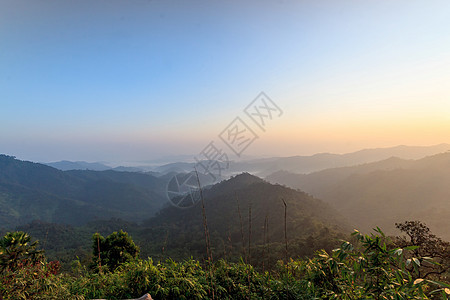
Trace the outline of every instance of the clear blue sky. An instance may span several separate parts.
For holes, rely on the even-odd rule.
[[[52,1],[0,0],[0,152],[36,161],[53,161],[62,159],[96,161],[134,161],[179,154],[196,154],[222,131],[260,91],[264,91],[285,111],[248,150],[248,155],[286,155],[352,151],[360,148],[408,144],[431,144],[450,141],[450,1],[259,1],[146,1],[142,0]]]

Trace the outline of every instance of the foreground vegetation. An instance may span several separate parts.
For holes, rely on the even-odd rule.
[[[433,236],[421,222],[407,222],[398,225],[410,237],[389,241],[378,227],[372,235],[364,235],[357,231],[352,234],[352,242],[343,242],[339,248],[329,252],[321,249],[310,259],[279,261],[277,266],[269,271],[259,271],[242,260],[238,263],[231,263],[224,260],[202,262],[192,259],[176,262],[169,259],[162,262],[155,262],[150,258],[143,260],[138,258],[139,249],[125,232],[116,232],[105,238],[98,234],[93,236],[93,258],[90,266],[83,265],[74,260],[71,272],[59,272],[60,263],[47,261],[42,251],[37,249],[37,242],[32,242],[31,237],[23,232],[8,233],[1,241],[0,259],[1,269],[0,295],[5,299],[85,299],[104,298],[113,299],[136,298],[148,292],[155,299],[340,299],[448,299],[450,295],[448,264],[449,244]],[[439,252],[435,259],[424,255],[427,251]],[[405,247],[394,247],[401,242]]]

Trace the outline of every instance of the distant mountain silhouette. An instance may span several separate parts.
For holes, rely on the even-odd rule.
[[[120,167],[115,167],[110,170],[112,170],[122,172],[143,172],[145,171],[141,168],[137,167],[130,167],[118,166]]]
[[[385,148],[365,149],[350,153],[343,154],[321,153],[309,156],[273,157],[261,159],[256,159],[236,161],[231,161],[228,169],[224,170],[223,175],[227,177],[244,172],[248,172],[258,176],[264,177],[277,171],[288,171],[294,173],[310,173],[331,168],[350,166],[378,161],[394,157],[405,159],[418,159],[450,150],[450,144],[440,144],[433,146],[400,146]],[[165,174],[174,172],[176,173],[191,172],[196,163],[182,162],[174,162],[156,167],[153,171]]]
[[[152,171],[157,172],[164,174],[173,173],[188,173],[193,171],[196,164],[195,163],[181,162],[175,162],[173,163],[165,164],[161,166],[157,167]]]
[[[63,171],[72,170],[87,170],[102,171],[111,169],[111,167],[105,165],[100,163],[91,163],[83,161],[77,161],[75,162],[63,160],[63,161],[56,162],[44,163],[46,165]]]
[[[267,180],[303,190],[332,204],[359,228],[368,231],[375,226],[383,227],[388,233],[394,233],[394,223],[406,220],[418,219],[427,223],[434,232],[446,239],[450,239],[450,151],[416,160],[404,160],[397,158],[392,158],[378,162],[349,167],[329,169],[309,174],[294,174],[287,172],[277,172],[268,176]]]

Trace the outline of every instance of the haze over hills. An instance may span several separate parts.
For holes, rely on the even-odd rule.
[[[355,227],[368,231],[374,226],[380,226],[392,234],[394,223],[407,219],[418,219],[426,222],[435,232],[448,239],[449,218],[448,203],[450,193],[446,185],[450,176],[446,168],[450,152],[415,160],[414,159],[443,149],[448,150],[448,143],[427,147],[417,147],[401,146],[389,148],[368,149],[346,154],[319,154],[311,156],[302,156],[253,160],[232,163],[225,178],[231,176],[240,170],[263,175],[270,170],[283,170],[266,177],[269,181],[300,189],[331,204],[349,220]],[[61,171],[45,165],[17,160],[9,156],[1,155],[0,160],[0,218],[5,227],[12,227],[30,222],[35,219],[44,221],[79,225],[95,220],[104,220],[112,217],[132,221],[141,221],[147,219],[168,204],[166,193],[167,184],[174,175],[189,171],[195,164],[186,162],[163,165],[155,169],[155,172],[119,172],[119,170],[136,170],[137,167],[111,168],[104,171],[80,170]],[[330,168],[306,174],[294,174],[292,170],[296,172],[320,169],[332,165],[346,165],[363,160],[364,164],[335,168]],[[203,186],[211,184],[207,175],[199,175]],[[94,162],[83,166],[102,167]],[[375,162],[369,162],[381,157],[385,159]],[[403,158],[388,156],[394,153]],[[235,185],[241,180],[234,180]],[[84,165],[78,161],[77,166]]]
[[[238,161],[231,161],[230,166],[224,173],[225,177],[245,172],[248,172],[263,177],[277,171],[283,170],[295,173],[309,173],[331,168],[338,167],[351,166],[366,163],[374,162],[392,157],[397,157],[405,159],[416,159],[450,150],[450,144],[441,144],[432,146],[400,146],[384,148],[365,149],[351,153],[343,154],[321,153],[309,156],[276,157]],[[177,162],[159,166],[153,170],[161,173],[178,172],[189,172],[193,170],[195,163],[183,162]]]
[[[78,161],[74,162],[65,160],[57,162],[43,163],[46,165],[63,171],[72,170],[87,170],[102,171],[111,169],[112,168],[108,166],[98,162],[91,163],[83,161]]]
[[[223,173],[226,177],[244,172],[248,172],[260,176],[266,176],[272,173],[280,170],[289,171],[295,173],[308,173],[330,168],[348,166],[378,161],[392,157],[397,157],[405,159],[416,159],[450,150],[450,144],[442,144],[431,146],[399,146],[384,148],[365,149],[358,151],[344,154],[322,153],[306,156],[276,157],[254,159],[247,159],[236,161],[230,161],[230,167]],[[191,162],[193,156],[184,155],[175,157],[184,159],[184,161],[176,161],[163,163],[155,161],[132,163],[124,163],[123,166],[114,167],[109,167],[102,163],[74,162],[66,161],[54,162],[45,164],[61,170],[92,170],[101,171],[110,169],[119,171],[142,172],[153,171],[156,175],[172,173],[184,173],[193,171],[196,162]]]
[[[403,145],[394,147],[384,148],[365,149],[347,154],[320,153],[310,156],[299,156],[259,159],[235,164],[231,166],[230,170],[241,170],[245,169],[249,172],[253,172],[260,176],[266,176],[274,172],[282,170],[297,173],[309,173],[331,168],[357,165],[360,164],[374,162],[392,157],[397,157],[405,159],[416,159],[450,150],[450,144],[441,144],[432,146],[405,146]]]
[[[143,172],[149,169],[148,167],[143,167],[123,166],[111,167],[102,163],[98,162],[92,162],[78,161],[74,162],[65,160],[62,161],[46,163],[42,163],[46,165],[63,171],[77,170],[81,170],[102,171],[111,170],[123,172]]]
[[[450,239],[450,151],[416,160],[404,160],[397,158],[392,158],[378,162],[356,166],[329,169],[309,174],[295,174],[284,171],[268,175],[267,180],[303,190],[331,204],[362,230],[368,231],[375,226],[383,227],[388,233],[394,233],[394,223],[406,220],[420,220],[429,225],[432,231],[446,239]]]

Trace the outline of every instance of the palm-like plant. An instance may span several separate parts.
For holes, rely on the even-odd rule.
[[[28,234],[21,231],[14,232],[8,232],[0,241],[0,270],[2,271],[7,268],[14,269],[20,264],[27,263],[34,263],[38,261],[42,258],[43,251],[37,249],[38,245],[38,241],[31,242],[31,238]]]

